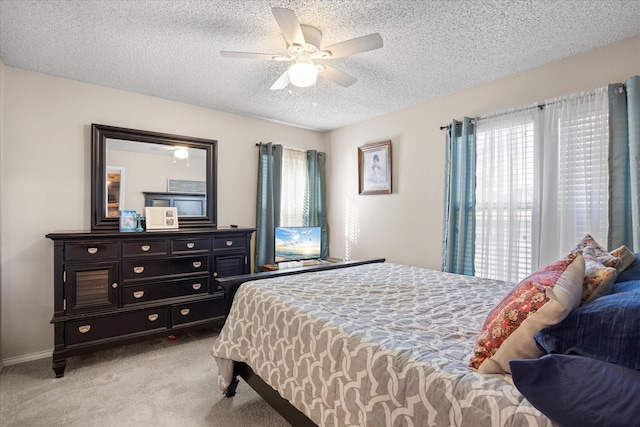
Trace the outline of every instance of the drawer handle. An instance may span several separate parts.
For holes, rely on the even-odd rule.
[[[191,249],[195,247],[195,244],[193,242],[189,242],[186,244],[187,248]]]
[[[144,270],[144,266],[138,266],[133,268],[134,273],[139,274],[143,272]]]
[[[118,287],[118,283],[115,282],[111,285],[113,289],[114,287],[114,289]]]
[[[189,314],[190,310],[191,309],[186,308],[185,309],[181,309],[180,311],[181,315],[186,316]]]
[[[201,283],[194,283],[192,286],[193,289],[195,290],[199,290],[201,287]]]
[[[89,332],[91,328],[91,325],[83,325],[78,328],[79,332],[84,334],[85,333]]]
[[[148,252],[150,250],[150,246],[148,245],[144,245],[140,247],[143,252]]]
[[[135,291],[133,294],[133,295],[135,298],[139,298],[143,297],[144,293],[144,291]]]
[[[97,253],[98,252],[98,248],[96,247],[89,247],[88,249],[87,247],[87,252],[92,255]]]
[[[226,243],[227,246],[231,246],[233,245],[233,241],[231,240],[227,240]]]
[[[148,319],[151,321],[156,321],[158,318],[158,314],[150,314],[149,316],[148,314]]]
[[[201,267],[202,264],[201,261],[194,261],[192,264],[194,268],[198,268]]]

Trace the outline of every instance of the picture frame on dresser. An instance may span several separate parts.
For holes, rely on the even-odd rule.
[[[175,229],[179,228],[178,211],[176,207],[145,207],[145,221],[147,230],[170,229]]]
[[[137,229],[137,215],[136,211],[130,210],[119,210],[119,231],[124,232],[135,232]]]

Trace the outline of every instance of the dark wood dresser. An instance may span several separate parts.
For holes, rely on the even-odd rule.
[[[190,330],[223,324],[226,310],[223,290],[215,283],[215,278],[250,273],[252,228],[194,228],[188,229],[122,233],[117,231],[95,232],[55,232],[46,236],[54,241],[54,311],[53,318],[55,345],[53,353],[52,367],[57,377],[63,377],[67,357],[151,338],[182,333]]]

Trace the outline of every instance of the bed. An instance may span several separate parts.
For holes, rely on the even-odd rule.
[[[238,289],[225,324],[211,350],[219,368],[219,390],[233,395],[239,374],[294,426],[541,426],[639,426],[640,408],[636,400],[640,390],[640,257],[623,246],[608,253],[588,234],[569,254],[516,284],[388,263],[375,263],[246,282]],[[484,355],[485,350],[500,340],[500,345]],[[534,301],[541,305],[532,310]]]
[[[249,282],[242,285],[235,296],[232,309],[212,351],[220,370],[219,386],[223,392],[234,386],[234,369],[247,367],[315,424],[322,426],[356,425],[363,426],[461,425],[486,426],[549,426],[554,424],[529,403],[516,389],[508,374],[487,375],[476,372],[468,367],[478,333],[488,312],[514,284],[388,263],[377,263],[327,271],[321,271]]]

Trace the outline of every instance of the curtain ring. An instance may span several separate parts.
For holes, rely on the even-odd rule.
[[[625,94],[626,90],[625,86],[623,85],[622,85],[616,88],[616,94],[621,95]]]

